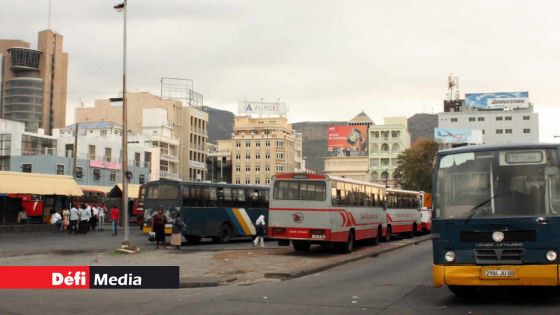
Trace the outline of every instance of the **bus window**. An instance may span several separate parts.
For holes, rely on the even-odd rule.
[[[215,187],[209,187],[209,199],[208,206],[213,207],[217,206],[218,202],[217,201],[217,188]]]
[[[183,189],[183,206],[190,206],[191,204],[190,187],[186,186],[184,186]]]

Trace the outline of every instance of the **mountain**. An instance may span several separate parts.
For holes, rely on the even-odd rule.
[[[216,143],[217,140],[230,139],[233,131],[234,114],[228,111],[222,110],[217,109],[206,106],[202,110],[208,113],[208,142],[212,143]]]
[[[431,114],[419,113],[412,116],[407,120],[408,126],[408,130],[411,137],[411,145],[417,140],[421,138],[428,138],[433,139],[434,135],[434,128],[437,128],[438,125],[437,114]]]
[[[317,122],[305,122],[293,123],[292,126],[296,131],[302,133],[303,143],[303,155],[306,160],[306,167],[314,170],[318,173],[321,173],[324,169],[324,162],[323,158],[330,155],[327,148],[328,134],[328,127],[334,125],[343,125],[347,122],[327,121],[321,121]]]

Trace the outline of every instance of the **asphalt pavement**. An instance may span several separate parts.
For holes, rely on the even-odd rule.
[[[270,314],[279,313],[302,314],[492,314],[558,314],[560,297],[541,297],[535,290],[515,291],[515,295],[492,291],[484,295],[482,300],[473,301],[456,298],[447,288],[433,288],[431,282],[431,245],[429,241],[416,245],[410,246],[307,276],[286,281],[262,283],[249,286],[224,286],[209,288],[170,290],[96,290],[72,291],[3,290],[0,295],[0,314],[7,314],[205,314]]]

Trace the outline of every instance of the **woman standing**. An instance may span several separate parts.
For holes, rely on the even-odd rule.
[[[160,208],[156,214],[154,216],[152,220],[152,231],[155,232],[156,249],[160,248],[159,247],[160,242],[161,242],[165,249],[165,222],[167,221],[162,208]]]
[[[172,226],[172,234],[170,244],[179,250],[181,246],[182,240],[182,235],[186,225],[182,219],[180,213],[177,213]]]
[[[67,231],[70,223],[70,210],[67,208],[65,208],[62,212],[63,217],[63,221],[64,229]]]
[[[258,245],[261,247],[265,247],[264,243],[265,227],[266,224],[264,215],[260,215],[258,219],[257,219],[255,223],[256,225],[256,237],[253,242],[253,247],[255,247]]]

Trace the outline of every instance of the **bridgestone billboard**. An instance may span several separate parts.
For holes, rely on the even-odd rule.
[[[253,101],[239,101],[238,106],[238,114],[249,114],[272,115],[286,115],[288,110],[287,109],[286,103],[280,102],[275,102]]]
[[[508,109],[527,108],[529,107],[528,92],[500,92],[496,93],[477,93],[465,94],[465,105],[469,108],[492,109]]]

